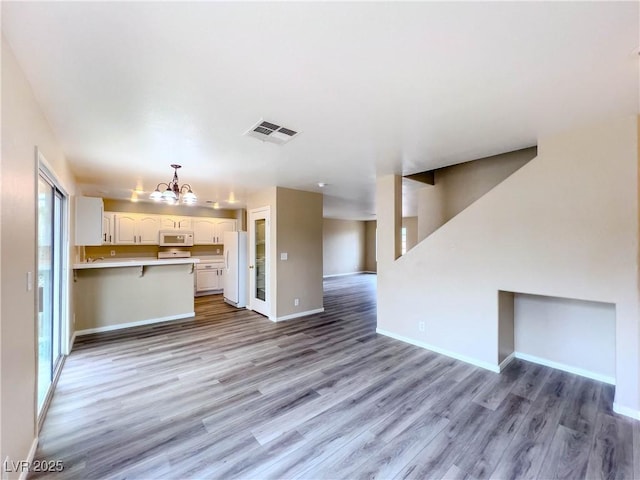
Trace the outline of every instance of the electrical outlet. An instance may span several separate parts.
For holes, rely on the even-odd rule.
[[[425,330],[425,323],[424,321],[420,321],[418,327],[419,327],[419,331],[424,332]]]
[[[299,306],[299,300],[300,299],[296,298],[294,300],[294,306]]]
[[[115,250],[111,250],[110,252],[110,256],[112,256],[112,257],[116,255],[116,254]]]

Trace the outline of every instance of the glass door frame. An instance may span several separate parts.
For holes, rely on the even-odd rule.
[[[271,249],[270,226],[270,207],[266,206],[250,210],[248,214],[249,273],[249,289],[250,293],[248,305],[249,309],[265,315],[270,319],[274,318],[271,311],[272,286],[270,282],[271,278]],[[265,219],[265,301],[256,297],[256,236],[255,221]]]
[[[62,367],[64,363],[64,357],[69,354],[71,345],[69,337],[69,315],[70,293],[69,282],[70,214],[69,195],[38,148],[36,147],[35,204],[35,237],[36,241],[34,250],[36,274],[34,275],[35,329],[36,374],[35,405],[39,430],[43,421]],[[51,260],[54,267],[52,274],[52,287],[51,296],[53,313],[52,336],[58,336],[54,341],[57,345],[52,345],[52,354],[57,352],[56,358],[52,358],[52,365],[51,380],[46,394],[42,403],[39,402],[38,383],[40,377],[39,366],[39,320],[40,300],[38,280],[39,270],[39,245],[40,241],[39,222],[39,183],[40,179],[52,187],[53,199],[51,224],[52,236],[58,237],[58,246],[54,245]]]

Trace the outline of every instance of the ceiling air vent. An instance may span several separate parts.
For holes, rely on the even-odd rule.
[[[266,142],[274,143],[280,145],[286,143],[297,136],[300,132],[266,121],[261,120],[244,133],[244,135],[250,136]]]

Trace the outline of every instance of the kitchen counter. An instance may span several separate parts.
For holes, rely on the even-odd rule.
[[[151,257],[143,257],[139,258],[130,258],[110,259],[98,260],[91,262],[74,263],[73,268],[74,270],[85,269],[108,268],[128,267],[147,266],[173,265],[184,264],[195,264],[200,262],[200,258],[179,258],[159,259]],[[222,258],[220,255],[220,259],[222,262]]]
[[[99,332],[194,317],[194,281],[196,265],[200,262],[198,258],[180,258],[158,259],[150,257],[136,258],[118,258],[108,257],[104,260],[73,264],[74,292],[74,328],[77,335]]]
[[[193,257],[199,259],[199,261],[204,263],[205,262],[211,263],[216,262],[224,262],[224,255],[199,255],[195,257]]]

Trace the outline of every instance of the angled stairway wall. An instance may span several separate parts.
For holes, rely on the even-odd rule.
[[[423,187],[418,192],[418,240],[422,240],[458,214],[535,157],[537,153],[537,147],[536,146],[491,156],[441,168],[430,172],[433,176],[434,183]]]
[[[616,410],[640,418],[640,342],[638,272],[638,117],[629,117],[539,140],[538,156],[433,233],[400,259],[397,250],[397,207],[399,196],[397,177],[379,177],[378,182],[378,328],[380,332],[437,350],[494,370],[499,366],[499,291],[514,292],[616,304],[616,314]]]

